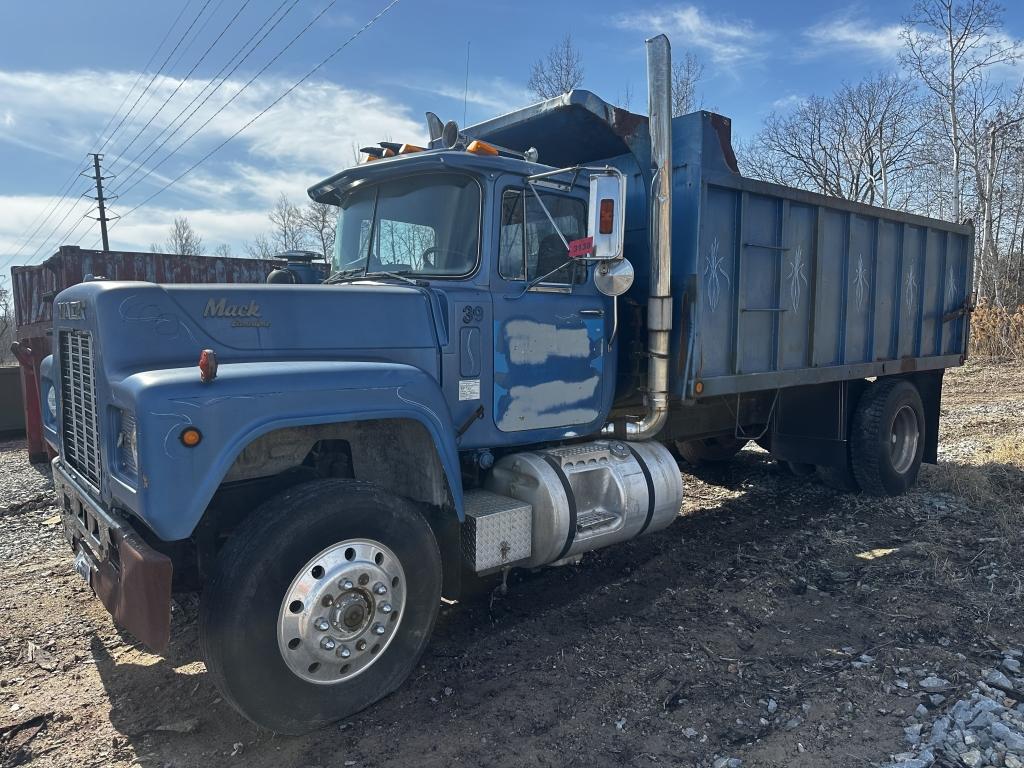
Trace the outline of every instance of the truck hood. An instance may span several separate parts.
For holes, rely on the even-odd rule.
[[[109,374],[192,364],[203,349],[212,348],[221,362],[302,359],[358,359],[405,362],[436,374],[438,347],[431,292],[425,288],[387,284],[303,285],[159,285],[141,282],[96,281],[70,287],[57,296],[54,314],[58,325],[90,329],[99,342],[97,346]]]

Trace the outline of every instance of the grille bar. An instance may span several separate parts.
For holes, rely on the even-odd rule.
[[[60,364],[62,388],[62,452],[66,463],[77,471],[94,490],[99,490],[101,471],[99,434],[97,421],[92,339],[88,332],[75,330],[61,330],[60,335]]]

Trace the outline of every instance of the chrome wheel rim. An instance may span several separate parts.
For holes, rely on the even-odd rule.
[[[283,598],[277,624],[279,650],[286,665],[298,677],[315,684],[334,684],[350,679],[363,672],[380,658],[397,633],[404,613],[406,592],[404,571],[398,558],[387,546],[373,540],[351,539],[332,545],[307,562],[292,581]]]
[[[892,466],[898,474],[905,474],[912,466],[916,457],[920,434],[917,418],[913,408],[908,405],[903,405],[895,414],[890,431],[890,443],[889,447]]]

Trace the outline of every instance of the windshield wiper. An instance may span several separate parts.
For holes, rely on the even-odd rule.
[[[363,276],[367,277],[384,276],[403,281],[412,285],[420,286],[420,285],[424,284],[424,281],[413,279],[407,276],[407,271],[392,272],[383,270],[381,271],[368,272]]]
[[[364,272],[362,267],[358,267],[339,271],[332,274],[327,279],[323,281],[323,284],[331,284],[343,282],[353,279],[357,279],[363,276]]]
[[[381,270],[369,272],[363,270],[363,268],[355,268],[334,273],[331,277],[324,281],[324,284],[333,284],[349,282],[366,279],[371,279],[377,277],[387,277],[405,282],[409,284],[421,287],[426,285],[425,281],[415,279],[408,277],[406,270],[398,271],[387,271]]]

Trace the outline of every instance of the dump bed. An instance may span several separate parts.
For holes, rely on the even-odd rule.
[[[686,167],[675,174],[673,261],[680,275],[692,275],[690,309],[696,321],[690,372],[678,384],[707,395],[738,392],[960,365],[966,350],[967,308],[971,289],[973,226],[948,223],[744,178],[709,157],[692,158],[699,133],[704,153],[716,153],[710,115],[700,113],[677,119],[674,127]]]
[[[671,375],[671,392],[686,399],[953,366],[961,363],[966,349],[974,228],[866,205],[741,177],[732,148],[730,120],[709,112],[698,112],[673,119],[672,290],[675,299]],[[651,187],[650,140],[646,118],[615,108],[585,90],[573,92],[467,129],[467,134],[517,149],[537,148],[542,162],[555,166],[613,164],[628,178],[626,256],[635,266],[637,281],[626,300],[620,348],[620,374],[634,389],[642,380],[638,364],[649,269],[648,192]]]

